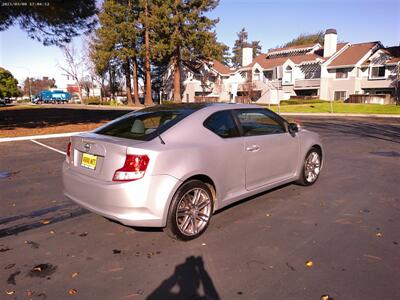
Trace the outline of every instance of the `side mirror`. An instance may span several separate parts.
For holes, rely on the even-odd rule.
[[[295,135],[295,133],[299,132],[299,128],[298,124],[294,123],[289,123],[288,130],[291,135]]]

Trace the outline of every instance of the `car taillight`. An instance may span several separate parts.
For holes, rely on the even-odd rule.
[[[132,181],[137,180],[143,177],[147,168],[149,161],[149,157],[146,155],[127,155],[125,161],[124,166],[116,171],[113,178],[113,181]]]
[[[69,142],[67,147],[66,158],[67,162],[70,162],[71,158],[71,150],[72,146],[71,142]]]

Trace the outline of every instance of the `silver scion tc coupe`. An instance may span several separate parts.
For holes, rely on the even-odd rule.
[[[206,229],[214,212],[236,201],[286,183],[295,181],[303,185],[311,185],[316,181],[322,167],[323,149],[318,135],[287,121],[271,111],[255,105],[193,103],[155,106],[127,114],[93,131],[71,137],[63,167],[64,192],[67,197],[91,211],[129,226],[163,227],[171,236],[183,240],[193,239],[201,235]]]

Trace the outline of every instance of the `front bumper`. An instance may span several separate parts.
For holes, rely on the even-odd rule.
[[[181,182],[174,177],[167,175],[146,176],[140,180],[129,182],[106,182],[78,173],[70,168],[68,164],[64,162],[63,167],[63,183],[65,196],[87,209],[95,213],[120,222],[129,226],[162,227],[166,226],[166,220],[171,199]]]

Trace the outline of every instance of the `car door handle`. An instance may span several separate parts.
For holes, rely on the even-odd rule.
[[[246,151],[253,152],[258,152],[261,148],[257,145],[254,145],[250,146],[246,148]]]

